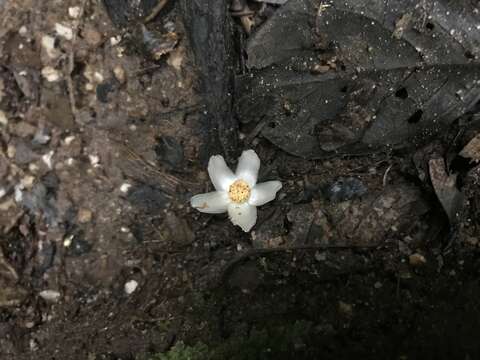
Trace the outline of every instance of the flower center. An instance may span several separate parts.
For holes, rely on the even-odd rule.
[[[243,203],[247,201],[249,199],[251,192],[250,186],[243,180],[237,180],[232,184],[230,185],[228,193],[229,197],[232,202],[239,203]]]

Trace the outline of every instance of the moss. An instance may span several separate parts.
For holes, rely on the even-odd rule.
[[[189,346],[180,341],[175,344],[167,353],[161,354],[157,354],[152,356],[147,360],[198,360],[209,359],[208,349],[207,346],[201,343],[198,343],[194,346]]]
[[[311,323],[302,321],[298,321],[291,325],[272,327],[268,329],[252,329],[247,337],[241,336],[233,336],[221,343],[208,347],[202,343],[198,343],[194,346],[187,346],[183,342],[179,342],[171,349],[167,353],[155,355],[147,360],[255,360],[282,359],[288,359],[294,356],[307,355],[307,343],[312,331]]]

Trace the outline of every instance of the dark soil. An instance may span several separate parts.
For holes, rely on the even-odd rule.
[[[432,63],[422,66],[410,59],[393,70],[379,59],[390,52],[386,51],[362,68],[362,51],[350,47],[351,34],[318,25],[319,1],[293,0],[282,6],[249,1],[248,19],[219,0],[171,0],[157,13],[159,1],[0,0],[0,360],[47,359],[67,360],[146,359],[153,354],[166,353],[176,344],[203,344],[220,359],[480,359],[480,191],[479,145],[470,142],[480,131],[478,99],[480,42],[478,7],[467,0],[469,13],[446,1],[439,2],[459,13],[457,26],[473,23],[472,33],[457,35],[465,41],[449,47],[447,34],[442,40],[450,53],[439,66],[441,48],[428,49]],[[243,149],[254,148],[261,158],[260,181],[279,180],[284,184],[275,201],[259,208],[258,222],[249,234],[232,225],[227,215],[200,214],[188,205],[191,195],[212,190],[205,167],[210,155],[223,154],[232,166]],[[408,21],[419,27],[416,9],[409,18],[399,17],[395,7],[391,31],[414,42],[437,25],[427,21],[417,37],[408,37]],[[276,33],[280,15],[299,24],[301,38],[288,38],[289,31]],[[332,21],[349,26],[342,17],[328,13]],[[321,34],[340,38],[338,43],[325,41]],[[369,21],[378,21],[372,5]],[[316,21],[320,34],[309,33]],[[442,112],[445,116],[433,115],[439,105]],[[365,91],[375,83],[377,92]]]

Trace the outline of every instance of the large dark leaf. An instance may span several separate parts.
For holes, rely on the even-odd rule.
[[[307,158],[319,158],[338,153],[362,153],[385,147],[417,146],[443,130],[480,99],[480,64],[478,58],[480,51],[480,16],[471,1],[346,0],[323,2],[312,0],[290,0],[250,39],[247,47],[248,63],[253,72],[239,81],[238,116],[242,122],[264,121],[262,135],[287,152]]]

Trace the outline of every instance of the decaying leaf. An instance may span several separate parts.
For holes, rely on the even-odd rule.
[[[430,177],[436,194],[449,218],[451,224],[456,222],[461,212],[464,196],[456,187],[456,182],[457,174],[447,174],[445,163],[443,159],[438,158],[429,160],[429,167]]]
[[[279,9],[249,40],[247,48],[248,64],[252,72],[239,79],[237,113],[241,122],[263,122],[262,135],[279,147],[291,154],[307,158],[323,158],[336,153],[349,154],[369,153],[377,149],[417,147],[443,131],[457,118],[471,108],[480,97],[480,31],[477,27],[480,16],[473,11],[473,5],[467,1],[452,2],[445,0],[440,1],[332,0],[326,3],[316,0],[291,0]],[[320,66],[325,69],[328,64],[329,71],[314,71]]]
[[[473,138],[469,141],[469,142],[462,150],[459,154],[463,157],[472,159],[473,160],[480,160],[480,134],[478,134]]]

